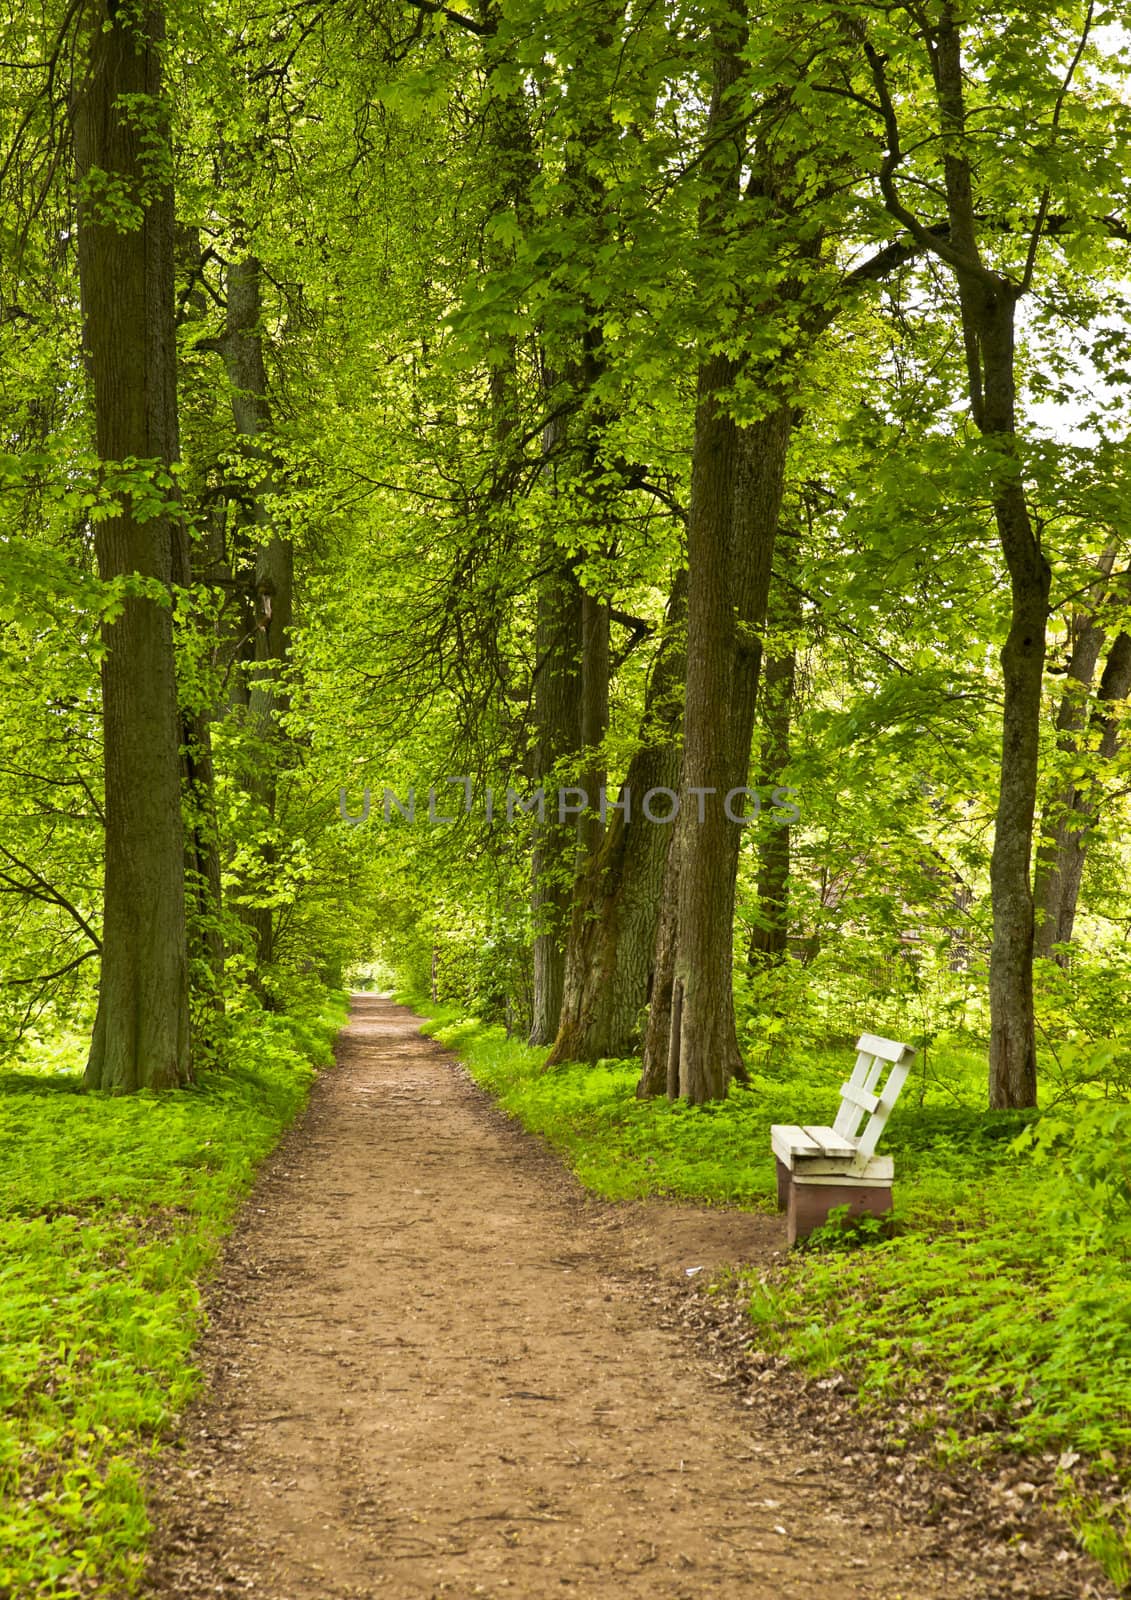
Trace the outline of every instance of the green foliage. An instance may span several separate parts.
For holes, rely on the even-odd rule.
[[[1073,1238],[1081,1254],[1131,1258],[1131,1106],[1123,1102],[1102,1101],[1078,1106],[1071,1116],[1048,1114],[1019,1135],[1016,1148],[1030,1151],[1046,1172],[1042,1195],[1058,1231]]]
[[[851,1216],[849,1206],[845,1204],[831,1209],[825,1222],[810,1233],[804,1242],[805,1250],[824,1252],[842,1252],[860,1249],[876,1243],[891,1234],[890,1219],[867,1213]]]
[[[69,1600],[111,1583],[135,1594],[149,1531],[142,1482],[142,1462],[198,1385],[190,1353],[200,1328],[200,1287],[255,1169],[304,1102],[316,1060],[323,1061],[344,1011],[338,1004],[301,1022],[249,1011],[232,1020],[225,1063],[179,1093],[116,1098],[82,1092],[78,1050],[65,1071],[52,1059],[0,1075],[0,1554],[0,1591],[27,1600]]]
[[[1050,1095],[1072,1101],[1080,1094],[1131,1095],[1131,1017],[1127,1013],[1127,997],[1131,983],[1131,957],[1122,945],[1109,945],[1101,950],[1077,950],[1067,968],[1046,960],[1037,962],[1034,979],[1038,1023],[1045,1048],[1044,1076]]]

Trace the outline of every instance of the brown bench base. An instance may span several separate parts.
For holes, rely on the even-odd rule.
[[[884,1217],[892,1211],[893,1202],[891,1185],[847,1181],[821,1181],[792,1177],[786,1172],[787,1241],[790,1248],[807,1238],[812,1231],[827,1222],[831,1211],[839,1207],[848,1206],[846,1221],[862,1215]],[[779,1171],[779,1199],[781,1195],[781,1175]]]

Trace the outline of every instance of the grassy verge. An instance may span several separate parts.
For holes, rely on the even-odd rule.
[[[752,1341],[817,1373],[845,1372],[866,1407],[930,1434],[941,1457],[978,1459],[1003,1448],[1055,1454],[1063,1472],[1066,1501],[1083,1543],[1118,1583],[1131,1579],[1131,1108],[1106,1101],[1049,1116],[1023,1134],[1031,1116],[978,1110],[980,1064],[956,1058],[925,1082],[911,1081],[885,1132],[885,1148],[896,1157],[897,1236],[867,1249],[847,1249],[840,1234],[774,1268],[740,1274],[738,1289],[750,1306]],[[788,1077],[759,1078],[718,1107],[696,1109],[634,1099],[638,1067],[629,1061],[543,1070],[544,1053],[507,1038],[503,1031],[408,995],[402,997],[431,1018],[427,1031],[458,1052],[475,1078],[513,1115],[557,1149],[585,1184],[611,1199],[653,1195],[762,1209],[775,1206],[769,1127],[774,1122],[826,1122],[846,1066],[843,1053],[791,1062]]]
[[[111,1591],[136,1592],[147,1542],[148,1524],[141,1482],[142,1459],[193,1392],[198,1380],[190,1354],[200,1328],[200,1285],[256,1169],[304,1102],[317,1061],[325,1060],[345,1007],[337,1003],[308,1025],[264,1014],[234,1021],[227,1070],[208,1071],[199,1085],[173,1095],[115,1098],[84,1093],[77,1070],[0,1072],[0,1596],[21,1600],[70,1600]]]
[[[542,1067],[546,1052],[506,1037],[504,1028],[464,1017],[456,1008],[434,1005],[411,993],[397,997],[429,1019],[425,1030],[460,1054],[475,1078],[498,1099],[503,1108],[559,1151],[586,1185],[610,1199],[664,1196],[709,1204],[773,1210],[776,1186],[768,1132],[774,1122],[825,1123],[833,1112],[846,1065],[842,1053],[810,1062],[789,1078],[756,1077],[748,1090],[735,1089],[725,1103],[697,1108],[661,1100],[637,1101],[634,1091],[640,1068],[636,1061],[610,1061],[595,1067],[569,1063],[547,1070]],[[1018,1162],[1010,1147],[1027,1118],[1013,1113],[981,1114],[929,1090],[920,1106],[910,1087],[885,1132],[885,1149],[896,1154],[898,1217],[952,1227],[959,1207],[973,1216],[991,1213]]]

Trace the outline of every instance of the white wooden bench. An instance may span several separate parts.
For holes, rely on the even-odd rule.
[[[771,1143],[777,1167],[779,1209],[787,1210],[788,1242],[791,1247],[827,1220],[830,1210],[847,1204],[849,1217],[862,1214],[884,1215],[892,1209],[893,1158],[874,1154],[881,1132],[907,1078],[915,1051],[910,1046],[866,1033],[858,1039],[856,1064],[849,1080],[842,1086],[839,1112],[832,1127],[775,1125],[771,1129]]]

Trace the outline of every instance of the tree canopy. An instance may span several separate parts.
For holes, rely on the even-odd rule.
[[[244,0],[48,0],[0,18],[0,1033],[8,1053],[37,1030],[88,1029],[92,1088],[176,1085],[207,1069],[234,1006],[279,1008],[380,954],[566,1060],[641,1059],[640,1093],[718,1100],[782,1034],[825,1039],[866,1023],[921,1044],[957,1035],[985,1049],[992,1106],[1032,1105],[1061,1051],[1126,1037],[1126,772],[1122,722],[1131,681],[1126,364],[1128,49],[1118,15],[1096,5],[631,4],[624,0],[549,9],[518,0],[250,7]]]

